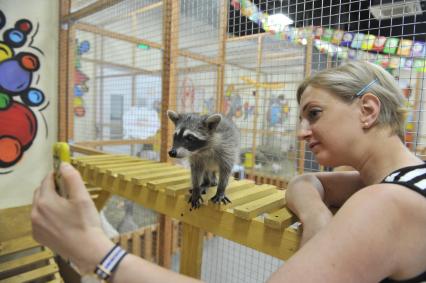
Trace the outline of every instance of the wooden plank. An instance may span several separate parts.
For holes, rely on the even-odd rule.
[[[126,234],[121,234],[120,237],[120,244],[121,248],[122,248],[127,251],[128,251],[128,245],[129,239],[130,237],[128,233],[124,233]]]
[[[139,231],[134,231],[132,234],[132,253],[135,255],[140,257],[141,255],[141,232]]]
[[[0,242],[14,239],[18,237],[26,236],[31,235],[31,228],[30,215],[32,207],[31,205],[26,205],[24,206],[14,207],[12,208],[0,209]]]
[[[105,155],[108,153],[99,150],[93,149],[95,148],[87,147],[83,146],[74,144],[70,144],[70,151],[88,155]]]
[[[186,181],[190,178],[190,174],[186,173],[187,174],[183,173],[176,177],[164,178],[147,182],[147,188],[153,190],[161,190],[165,188],[166,186],[175,185],[181,183],[188,182]]]
[[[2,256],[29,249],[33,248],[38,247],[41,245],[33,239],[32,236],[23,236],[25,237],[20,237],[12,240],[4,241],[0,242],[0,256]]]
[[[32,264],[51,258],[55,255],[49,250],[45,250],[40,252],[39,252],[26,256],[25,256],[8,261],[0,263],[0,274],[6,272]]]
[[[260,214],[283,206],[285,202],[284,195],[282,192],[279,192],[246,204],[238,206],[234,208],[234,214],[238,217],[242,218],[246,220],[250,220]]]
[[[144,242],[143,240],[144,249],[143,258],[149,261],[152,261],[153,258],[152,257],[153,240],[152,229],[151,227],[148,227],[144,229]]]
[[[203,247],[204,231],[197,227],[184,223],[183,224],[182,247],[181,251],[180,264],[180,273],[194,278],[201,278],[201,273],[202,257]]]
[[[101,191],[100,191],[97,197],[94,201],[96,207],[98,211],[101,211],[111,196],[111,194],[109,191],[103,190]]]
[[[186,182],[175,185],[166,186],[165,189],[165,193],[170,196],[176,197],[179,195],[186,193],[192,186],[191,181],[188,180],[188,182]]]
[[[178,251],[179,247],[179,222],[175,220],[173,220],[172,223],[172,252],[173,254]]]
[[[171,170],[162,170],[162,172],[147,174],[144,176],[133,177],[132,179],[132,183],[138,185],[144,185],[147,183],[151,183],[155,185],[156,184],[165,181],[165,182],[170,179],[173,180],[177,178],[178,177],[184,177],[182,176],[189,178],[189,174],[188,170],[184,169],[175,169]]]
[[[59,44],[58,49],[59,53],[58,60],[58,90],[57,88],[58,102],[57,110],[58,116],[58,141],[68,141],[67,132],[67,118],[68,106],[71,102],[68,99],[67,92],[68,94],[68,64],[73,63],[68,60],[68,50],[70,47],[68,43],[69,38],[69,31],[68,26],[64,25],[60,25],[59,34]],[[60,0],[60,19],[70,14],[71,0]]]
[[[250,221],[237,217],[232,213],[232,209],[222,211],[210,206],[203,206],[199,209],[190,212],[188,202],[182,197],[172,197],[161,191],[153,191],[146,188],[139,188],[131,183],[131,181],[124,181],[125,187],[119,189],[115,186],[110,185],[103,188],[114,194],[123,197],[159,213],[165,214],[173,218],[200,228],[204,230],[251,248],[281,259],[286,260],[297,250],[299,243],[299,236],[296,229],[288,228],[282,231],[268,227],[261,221],[254,220]]]
[[[61,18],[62,22],[75,22],[82,18],[87,17],[95,13],[101,12],[103,10],[107,8],[109,8],[123,1],[124,0],[99,0],[77,11],[65,16]]]
[[[59,271],[58,265],[54,264],[56,265],[49,265],[42,267],[11,277],[5,279],[0,282],[5,283],[14,283],[21,282],[19,283],[29,282],[54,274],[54,273]]]
[[[286,207],[284,207],[278,210],[267,214],[264,219],[264,223],[269,227],[276,229],[282,229],[287,227],[293,223],[295,220],[296,222],[296,216]]]
[[[275,188],[271,187],[267,187],[263,188],[262,186],[253,186],[251,189],[240,191],[233,193],[227,195],[228,197],[231,201],[232,202],[226,205],[220,205],[219,208],[223,210],[242,205],[273,194],[277,191]],[[211,202],[209,199],[209,203]]]

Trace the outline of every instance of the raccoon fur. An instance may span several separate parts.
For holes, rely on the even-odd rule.
[[[217,193],[210,199],[214,203],[221,203],[226,204],[231,202],[225,195],[225,190],[234,165],[238,162],[240,151],[240,143],[239,132],[235,124],[218,113],[207,115],[201,115],[190,113],[177,113],[170,110],[166,112],[170,119],[175,125],[175,131],[173,137],[173,144],[172,149],[168,152],[170,157],[175,158],[188,158],[191,170],[192,188],[190,197],[188,201],[194,209],[199,208],[203,200],[202,196],[210,186],[217,186]],[[216,173],[218,173],[219,177],[217,182]]]

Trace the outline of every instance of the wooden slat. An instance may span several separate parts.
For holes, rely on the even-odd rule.
[[[220,209],[224,210],[230,208],[242,205],[273,194],[277,192],[275,188],[268,187],[256,186],[253,185],[253,187],[249,189],[241,191],[239,191],[227,195],[231,202],[232,203],[230,203],[226,205],[220,205]]]
[[[44,260],[46,260],[53,257],[53,253],[49,250],[46,250],[39,252],[26,256],[25,256],[8,261],[0,263],[0,273],[3,273],[17,268],[24,267],[31,264]]]
[[[144,251],[143,258],[144,258],[149,261],[152,261],[152,256],[153,244],[152,239],[153,241],[152,228],[150,227],[148,227],[144,229],[144,240],[143,245],[144,243]]]
[[[128,249],[128,241],[130,237],[128,233],[124,234],[121,234],[120,237],[120,245],[123,249],[127,251]]]
[[[49,265],[39,268],[11,277],[5,279],[0,282],[5,283],[15,283],[19,282],[21,283],[28,282],[45,277],[52,275],[59,270],[57,265]]]
[[[175,185],[181,183],[187,182],[187,181],[190,177],[191,176],[187,173],[184,173],[177,177],[163,178],[159,180],[156,180],[147,182],[147,188],[153,190],[160,190],[170,185]]]
[[[268,196],[246,204],[238,206],[234,208],[234,214],[238,217],[249,220],[255,217],[260,214],[283,206],[285,202],[284,195],[281,191],[276,193]]]
[[[38,247],[41,245],[33,239],[32,236],[25,236],[23,237],[22,237],[11,240],[0,242],[0,256],[2,256],[25,250],[32,248]]]
[[[140,257],[141,255],[141,233],[140,231],[136,231],[132,233],[132,253],[135,255]]]
[[[182,184],[166,186],[165,189],[165,193],[170,196],[175,197],[182,194],[186,193],[192,186],[190,181],[188,179],[188,182],[180,183]]]
[[[173,170],[168,170],[159,172],[157,173],[145,174],[145,176],[140,176],[132,178],[132,183],[138,185],[145,185],[146,183],[150,183],[155,184],[157,179],[157,182],[168,179],[173,179],[180,176],[185,176],[189,179],[189,174],[188,170],[184,169],[171,169]]]
[[[203,247],[203,239],[204,233],[201,229],[185,223],[183,223],[182,250],[183,252],[180,259],[180,273],[194,278],[200,278],[201,274],[201,267]]]
[[[285,207],[270,213],[265,216],[264,221],[265,225],[272,228],[277,229],[282,229],[292,224],[296,219],[295,215],[287,208]]]

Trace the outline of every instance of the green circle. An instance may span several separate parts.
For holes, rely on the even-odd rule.
[[[10,105],[11,101],[10,97],[7,95],[3,93],[0,93],[0,110],[2,109],[6,109]]]

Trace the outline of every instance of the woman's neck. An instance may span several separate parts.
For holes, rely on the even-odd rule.
[[[413,154],[400,140],[398,136],[394,135],[385,139],[375,139],[378,140],[384,140],[387,142],[378,144],[378,143],[369,144],[367,149],[364,152],[358,164],[354,166],[360,173],[362,179],[366,185],[370,185],[379,183],[390,173],[401,168],[421,164],[423,161]]]

